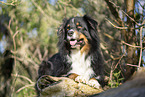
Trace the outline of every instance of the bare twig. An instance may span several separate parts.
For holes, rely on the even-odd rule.
[[[3,1],[0,1],[0,3],[8,5],[16,6],[15,2],[16,3],[15,1],[12,1],[12,3],[7,3]]]
[[[42,55],[40,49],[40,48],[37,44],[36,51],[35,49],[33,56],[32,54],[32,58],[36,57],[37,53],[38,55],[38,57],[41,62],[43,60]]]
[[[133,45],[130,44],[125,42],[126,41],[121,40],[121,41],[117,39],[116,39],[110,35],[106,33],[104,33],[104,35],[113,40],[115,40],[121,43],[134,48],[141,48],[141,46],[137,46]],[[142,49],[145,49],[145,47],[143,48],[142,46]]]
[[[135,46],[125,42],[126,41],[121,40],[121,44],[122,43],[128,46],[135,48],[142,48],[139,46]],[[145,48],[144,47],[144,49],[145,49]]]
[[[17,32],[13,35],[14,39],[15,37],[19,32],[20,31],[15,31]]]
[[[54,20],[53,21],[57,23],[57,24],[61,24],[60,23],[51,17],[47,15],[41,7],[42,6],[40,6],[33,0],[31,0],[32,2],[38,9],[47,19],[49,22],[50,18]]]
[[[140,30],[140,47],[141,47],[140,51],[140,55],[138,67],[139,67],[138,70],[140,68],[141,64],[142,54],[143,45],[142,47],[142,33],[143,27],[141,27]],[[144,24],[145,20],[141,23]]]
[[[35,82],[32,81],[30,81],[32,80],[27,77],[22,75],[14,74],[12,74],[12,76],[19,77],[25,79],[31,83],[31,84]]]
[[[40,61],[44,60],[42,58],[42,56],[39,46],[37,46],[38,53],[39,59]]]
[[[111,22],[111,21],[106,18],[105,18],[111,25],[117,29],[124,30],[128,29],[128,27],[119,27]],[[138,27],[136,28],[129,28],[132,29],[139,29],[141,27],[145,27],[144,24],[145,23],[138,25]]]
[[[12,17],[9,21],[9,22],[8,26],[7,24],[5,24],[6,28],[9,30],[11,37],[13,34],[13,32],[11,28],[10,28],[12,20]]]
[[[76,8],[71,4],[69,4],[69,2],[64,1],[66,2],[64,2],[60,0],[59,1],[59,2],[67,6],[69,6],[73,8],[74,10],[78,12],[80,16],[82,15],[78,9]]]
[[[143,4],[142,6],[139,0],[136,1],[140,4],[141,8],[142,7],[143,10],[144,8]]]
[[[120,58],[116,65],[115,66],[113,71],[116,69],[119,64],[121,60],[125,55],[125,52]]]
[[[139,24],[131,17],[125,12],[119,7],[121,6],[118,6],[114,3],[112,1],[108,1],[111,3],[117,8],[118,8],[128,17],[139,26],[141,25]]]
[[[119,27],[114,24],[106,18],[105,18],[112,26],[118,29],[128,29],[128,27]]]
[[[15,41],[15,37],[18,34],[19,31],[17,30],[17,27],[16,28],[17,31],[15,33],[12,31],[12,29],[11,29],[11,22],[12,22],[12,18],[9,20],[9,24],[8,25],[7,24],[4,25],[7,27],[8,30],[8,29],[12,38],[13,41],[13,47],[14,47],[13,52],[16,52],[16,41]],[[15,67],[16,67],[16,53],[13,53],[14,57],[13,58],[14,58],[14,66],[13,67],[15,71]],[[15,77],[15,79],[13,79],[13,83],[12,84],[13,86],[11,87],[12,91],[14,91],[14,87],[17,77]],[[12,93],[11,95],[13,95]],[[12,51],[12,50],[11,50]],[[13,93],[13,92],[12,92]]]
[[[12,29],[11,29],[11,22],[12,22],[12,18],[9,20],[9,24],[8,25],[5,25],[8,29],[9,30],[10,34],[12,36],[12,39],[13,39],[13,46],[14,46],[14,49],[13,52],[16,52],[16,42],[15,42],[15,36],[18,34],[19,31],[17,31],[15,33],[12,31]],[[16,67],[16,58],[14,57],[14,63]],[[16,56],[16,53],[13,53],[15,57]],[[14,34],[13,34],[14,33]]]
[[[48,50],[46,49],[43,56],[42,60],[44,60],[48,53]]]
[[[101,47],[105,52],[105,53],[109,55],[111,59],[116,60],[116,58],[113,58],[115,57],[111,54],[109,54],[109,52],[105,46],[101,43],[100,47],[101,45]]]
[[[32,58],[36,57],[37,51],[38,53],[37,49],[37,47],[32,55]]]
[[[38,68],[38,64],[36,64],[33,60],[29,58],[25,58],[25,60],[26,60],[32,64],[33,64],[35,69],[37,70]],[[22,58],[17,57],[13,56],[10,57],[15,58],[19,61],[24,62],[24,59]]]
[[[24,89],[28,87],[32,87],[33,86],[34,88],[35,83],[31,83],[33,84],[29,84],[22,87],[15,92],[17,93]]]
[[[13,39],[14,51],[16,51],[16,46],[15,37],[18,33],[20,31],[16,31],[13,35]]]
[[[131,64],[126,64],[126,65],[134,67],[139,67],[139,66]]]

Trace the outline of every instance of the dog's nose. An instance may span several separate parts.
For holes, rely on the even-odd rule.
[[[68,30],[68,35],[71,36],[73,35],[74,31],[70,30],[69,32]]]

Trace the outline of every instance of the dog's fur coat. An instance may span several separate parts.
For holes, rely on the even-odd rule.
[[[43,76],[41,75],[45,75],[58,76],[56,77],[63,76],[67,76],[75,80],[76,81],[81,82],[94,86],[98,88],[99,86],[99,84],[93,79],[97,79],[99,82],[99,83],[103,84],[103,77],[104,79],[103,72],[103,58],[101,54],[100,47],[100,43],[99,38],[97,32],[97,22],[91,18],[86,15],[82,17],[74,17],[67,20],[68,19],[64,19],[63,23],[58,30],[58,34],[59,40],[58,44],[59,52],[46,61],[43,61],[40,66],[39,71],[39,77]]]

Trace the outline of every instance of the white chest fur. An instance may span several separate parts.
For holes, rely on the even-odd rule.
[[[72,56],[68,57],[69,62],[72,62],[72,66],[71,64],[72,69],[70,70],[69,74],[72,73],[78,74],[79,75],[85,77],[86,80],[88,80],[95,74],[91,66],[91,57],[90,56],[86,58],[85,59],[86,56],[84,52],[82,55],[80,51],[76,51],[75,53],[75,51],[70,55]]]

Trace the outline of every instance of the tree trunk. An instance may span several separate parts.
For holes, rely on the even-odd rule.
[[[135,34],[135,30],[130,28],[134,28],[135,26],[134,20],[133,22],[131,19],[132,18],[134,18],[134,14],[135,0],[126,0],[126,8],[127,14],[130,16],[127,16],[127,22],[128,28],[125,34],[125,41],[130,44],[133,45],[135,45],[136,38]],[[126,60],[126,64],[133,64],[137,64],[137,60],[136,56],[138,55],[135,54],[136,48],[130,47],[132,46],[127,46],[126,49],[127,53]],[[126,67],[125,76],[126,81],[128,78],[130,78],[130,77],[133,73],[135,71],[135,67],[127,66],[128,65],[124,66]]]

